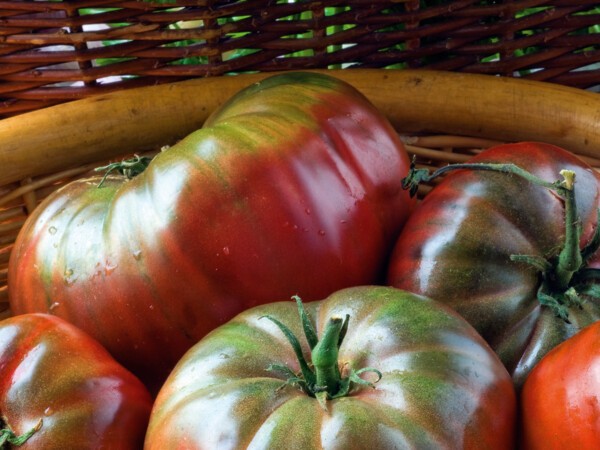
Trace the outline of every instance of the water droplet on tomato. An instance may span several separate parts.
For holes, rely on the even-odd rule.
[[[305,211],[306,214],[309,215],[311,214],[311,212],[310,208],[306,208]]]
[[[323,230],[319,230],[318,233],[320,236],[325,236],[326,232]]]
[[[57,233],[57,228],[53,226],[51,226],[48,231],[49,231],[50,234],[53,235]]]
[[[104,269],[105,275],[109,276],[110,275],[114,272],[117,267],[117,264],[114,264],[108,261],[107,261],[105,266]]]
[[[73,284],[76,281],[77,277],[74,272],[75,271],[71,268],[66,268],[64,274],[64,280],[65,284],[69,286]]]
[[[134,259],[138,261],[140,260],[142,255],[142,251],[140,250],[135,250],[133,253],[133,255]]]
[[[54,411],[53,410],[51,407],[47,407],[44,411],[44,415],[48,416],[52,415]]]
[[[224,248],[223,246],[223,253],[226,257],[227,256],[230,254],[230,250],[229,247],[225,246]]]
[[[59,306],[60,306],[59,302],[55,302],[51,304],[49,308],[49,312],[54,310],[55,309]]]

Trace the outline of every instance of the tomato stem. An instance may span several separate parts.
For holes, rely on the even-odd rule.
[[[297,304],[303,330],[310,349],[311,365],[307,362],[298,339],[288,327],[272,316],[264,316],[276,325],[282,332],[292,347],[297,358],[300,368],[300,374],[296,373],[287,366],[280,364],[272,364],[267,370],[277,370],[288,377],[284,385],[295,385],[310,396],[315,397],[323,408],[327,409],[326,400],[347,396],[355,386],[365,386],[374,387],[374,383],[360,377],[361,373],[370,372],[376,373],[376,383],[382,376],[381,372],[372,368],[363,368],[359,370],[350,369],[347,376],[342,376],[339,359],[339,350],[342,344],[348,328],[349,318],[348,314],[344,319],[340,317],[331,317],[325,325],[322,337],[318,340],[316,331],[299,297],[293,297]]]
[[[414,197],[417,193],[419,184],[430,182],[439,177],[444,175],[449,172],[461,169],[488,171],[497,172],[516,175],[529,181],[537,185],[556,191],[564,189],[562,185],[563,181],[548,182],[523,169],[515,164],[509,163],[461,163],[453,164],[441,167],[430,173],[429,169],[417,169],[414,158],[413,157],[409,172],[406,177],[402,180],[402,185],[405,190],[409,190],[411,196]]]
[[[104,171],[105,173],[97,187],[100,188],[111,173],[116,171],[127,178],[125,179],[131,179],[140,174],[148,167],[152,159],[151,157],[135,155],[133,158],[112,163],[95,169],[96,172],[100,172]]]
[[[20,446],[24,444],[41,428],[43,423],[41,418],[36,425],[26,432],[21,435],[17,435],[7,426],[0,429],[0,450],[7,450],[14,446]]]
[[[339,348],[338,345],[340,333],[344,323],[343,319],[339,317],[331,317],[327,323],[322,337],[312,351],[312,362],[315,369],[316,377],[316,383],[315,390],[324,391],[332,397],[338,393],[341,376],[338,363]]]
[[[581,233],[581,226],[577,211],[574,188],[575,178],[575,172],[564,170],[560,172],[564,179],[564,187],[563,194],[565,209],[565,239],[564,244],[559,255],[555,270],[556,287],[561,291],[565,291],[569,288],[573,275],[580,269],[584,262],[579,245]]]
[[[592,241],[582,250],[580,249],[581,231],[581,224],[578,214],[575,193],[575,171],[563,170],[559,173],[563,178],[553,182],[548,182],[514,164],[476,163],[464,163],[445,166],[430,173],[428,169],[416,169],[414,158],[409,173],[403,181],[403,187],[410,190],[411,195],[416,196],[418,185],[423,182],[429,182],[451,171],[462,169],[491,171],[516,175],[534,184],[555,191],[563,200],[565,215],[565,235],[563,244],[557,257],[549,260],[540,255],[511,255],[511,260],[525,263],[533,267],[541,273],[542,279],[537,297],[540,304],[551,308],[555,315],[569,322],[569,307],[582,307],[583,300],[579,294],[583,294],[600,298],[600,290],[591,285],[600,275],[596,269],[585,269],[588,258],[600,248],[600,228],[597,224]],[[598,210],[598,218],[600,224],[600,210]]]

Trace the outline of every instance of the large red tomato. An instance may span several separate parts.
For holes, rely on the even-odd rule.
[[[521,398],[522,446],[523,450],[596,450],[600,448],[600,322],[596,322],[582,330],[549,352],[532,370],[523,387]]]
[[[519,143],[499,146],[484,152],[471,160],[473,164],[511,163],[542,179],[536,182],[511,174],[471,169],[452,172],[430,192],[408,221],[395,247],[389,269],[389,284],[447,303],[472,323],[497,352],[512,374],[516,384],[520,386],[533,366],[552,348],[590,323],[600,319],[600,302],[598,296],[598,217],[600,176],[585,163],[564,149],[542,143]],[[560,188],[550,185],[559,180]]]
[[[272,77],[242,91],[209,119],[203,128],[157,156],[143,173],[128,181],[111,174],[99,188],[99,178],[80,180],[60,190],[36,210],[21,231],[11,256],[8,278],[10,304],[14,313],[47,312],[65,318],[100,340],[116,358],[154,387],[158,386],[185,350],[212,329],[250,306],[300,295],[307,300],[320,298],[344,286],[380,282],[391,246],[411,209],[412,202],[400,184],[408,169],[408,158],[403,146],[387,119],[351,86],[327,75],[297,73]]]
[[[510,376],[496,355],[482,338],[463,318],[441,303],[393,288],[367,286],[342,289],[323,300],[305,304],[308,319],[301,322],[295,302],[279,302],[249,309],[213,331],[188,351],[163,385],[154,405],[145,442],[145,450],[182,449],[304,449],[399,449],[514,450],[516,397]],[[288,340],[290,334],[295,336],[292,346]]]
[[[132,374],[116,362],[100,344],[68,322],[54,316],[42,314],[27,314],[6,319],[0,323],[0,448],[46,450],[87,449],[136,450],[142,447],[152,404],[152,399],[146,387]],[[26,442],[18,446],[19,440]]]

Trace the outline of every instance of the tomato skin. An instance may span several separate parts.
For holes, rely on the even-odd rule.
[[[594,450],[600,447],[600,321],[588,326],[549,352],[532,370],[523,387],[521,395],[522,448],[526,450],[545,449],[568,450],[572,449],[583,450]]]
[[[516,406],[515,392],[509,374],[495,354],[470,325],[449,308],[425,298],[388,287],[363,286],[339,290],[324,300],[304,304],[320,336],[329,317],[350,315],[348,331],[340,349],[339,361],[342,371],[370,367],[382,371],[382,378],[374,387],[362,387],[349,395],[327,401],[327,411],[320,407],[318,401],[293,386],[284,385],[285,378],[277,372],[265,370],[272,364],[284,364],[297,373],[299,366],[292,349],[281,332],[265,315],[274,317],[289,327],[302,343],[304,354],[308,353],[295,302],[279,302],[250,309],[213,331],[187,352],[166,381],[155,402],[145,443],[145,450],[170,448],[193,449],[281,448],[300,449],[388,448],[451,449],[513,449]]]
[[[600,319],[600,305],[591,297],[580,308],[569,309],[569,323],[559,318],[536,299],[541,277],[539,271],[524,263],[511,260],[511,255],[532,255],[551,259],[559,251],[565,231],[565,214],[562,200],[548,189],[506,174],[466,170],[452,173],[430,192],[408,221],[395,246],[388,271],[388,284],[415,292],[448,304],[469,321],[495,349],[513,376],[517,386],[521,386],[532,367],[551,349],[587,325]],[[590,241],[597,223],[600,177],[586,164],[565,150],[548,144],[526,142],[499,146],[483,152],[470,162],[513,163],[549,182],[560,180],[560,170],[569,169],[576,173],[575,196],[582,228],[581,248]],[[598,267],[599,256],[597,251],[589,261],[588,267]]]
[[[140,381],[115,361],[101,345],[80,330],[62,319],[47,314],[28,314],[5,319],[0,324],[0,418],[18,435],[22,435],[34,427],[42,419],[42,426],[19,449],[63,450],[68,449],[115,449],[132,450],[141,448],[152,404],[150,393]]]
[[[308,300],[322,297],[344,286],[381,282],[385,277],[385,266],[391,246],[414,203],[400,187],[409,163],[404,147],[389,123],[365,98],[347,84],[322,74],[290,74],[268,79],[241,92],[207,121],[203,128],[157,156],[144,173],[127,182],[111,175],[98,190],[99,179],[83,180],[67,186],[37,209],[22,230],[11,256],[8,279],[10,306],[15,313],[48,312],[69,320],[95,337],[123,364],[154,387],[158,387],[181,355],[206,333],[244,309],[262,303],[281,300],[297,294]]]

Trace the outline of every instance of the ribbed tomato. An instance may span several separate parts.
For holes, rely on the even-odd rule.
[[[452,172],[430,192],[412,215],[395,246],[389,269],[389,285],[421,294],[448,304],[469,321],[498,353],[512,374],[517,386],[521,386],[532,367],[551,349],[584,327],[600,318],[600,304],[598,286],[600,261],[598,219],[600,203],[600,176],[584,162],[564,149],[541,143],[519,143],[502,145],[483,152],[469,162],[475,165],[513,164],[538,178],[525,178],[515,173],[499,173],[474,167]]]
[[[39,449],[47,450],[86,449],[136,450],[142,447],[153,399],[147,389],[137,378],[115,361],[105,349],[88,335],[62,319],[47,314],[28,314],[5,319],[0,324],[0,448]],[[18,446],[19,440],[26,441]]]
[[[595,450],[600,448],[600,322],[596,322],[582,330],[550,351],[532,370],[523,387],[521,399],[522,450]]]
[[[363,286],[340,290],[323,300],[305,304],[306,320],[299,320],[295,302],[279,302],[247,310],[209,334],[187,352],[166,381],[155,402],[145,443],[145,450],[174,448],[197,449],[406,449],[513,449],[516,406],[515,391],[509,374],[493,351],[468,323],[449,308],[432,300],[388,287]],[[291,345],[284,330],[295,336]]]
[[[81,180],[64,187],[38,208],[22,229],[11,256],[8,278],[10,306],[15,313],[46,312],[65,318],[97,338],[121,362],[156,389],[182,354],[206,333],[250,306],[301,295],[308,300],[320,298],[341,287],[383,281],[385,264],[392,244],[414,203],[400,185],[410,166],[404,147],[386,118],[352,87],[327,75],[294,73],[272,77],[245,89],[210,117],[204,127],[157,156],[142,173],[129,181],[110,175],[99,188],[99,178]]]

